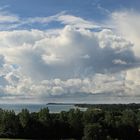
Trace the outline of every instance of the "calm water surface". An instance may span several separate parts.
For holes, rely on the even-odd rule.
[[[5,110],[13,110],[17,113],[19,113],[21,110],[26,108],[27,109],[31,112],[37,112],[42,108],[48,107],[50,111],[50,113],[58,113],[62,111],[69,111],[71,109],[75,109],[78,107],[75,107],[72,103],[71,105],[67,104],[69,105],[65,104],[52,104],[54,105],[48,104],[49,105],[43,104],[0,104],[0,108],[4,109]],[[87,109],[85,108],[79,108],[81,111],[85,111]]]

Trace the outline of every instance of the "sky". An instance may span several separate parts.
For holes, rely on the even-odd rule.
[[[33,0],[0,0],[0,103],[46,103],[50,102],[77,103],[140,103],[140,43],[139,39],[140,33],[140,12],[139,8],[140,0],[129,0],[85,0]]]

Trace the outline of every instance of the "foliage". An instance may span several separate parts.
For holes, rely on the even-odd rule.
[[[0,109],[0,137],[9,138],[16,138],[39,139],[46,139],[50,140],[61,139],[65,139],[88,140],[140,140],[140,111],[137,105],[132,104],[132,107],[129,103],[129,105],[106,105],[106,107],[102,107],[105,105],[96,105],[90,106],[87,111],[83,112],[78,109],[72,109],[67,112],[63,111],[60,113],[49,113],[48,108],[44,108],[37,112],[30,113],[27,109],[23,109],[18,115],[13,111],[9,111]]]

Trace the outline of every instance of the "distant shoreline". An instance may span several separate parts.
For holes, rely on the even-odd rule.
[[[48,103],[45,105],[75,105],[75,103]]]

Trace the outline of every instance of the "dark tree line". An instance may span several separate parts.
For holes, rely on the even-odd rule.
[[[83,112],[78,109],[72,109],[67,112],[63,111],[60,113],[49,113],[48,108],[43,108],[38,112],[30,113],[27,109],[23,109],[20,113],[17,114],[13,111],[9,111],[0,109],[0,137],[17,138],[42,139],[55,140],[64,139],[68,139],[72,138],[78,140],[140,140],[140,112],[139,108],[131,108],[126,107],[118,109],[119,108],[112,110],[113,106],[110,105],[110,109],[104,109],[101,106],[91,107],[84,112]]]

